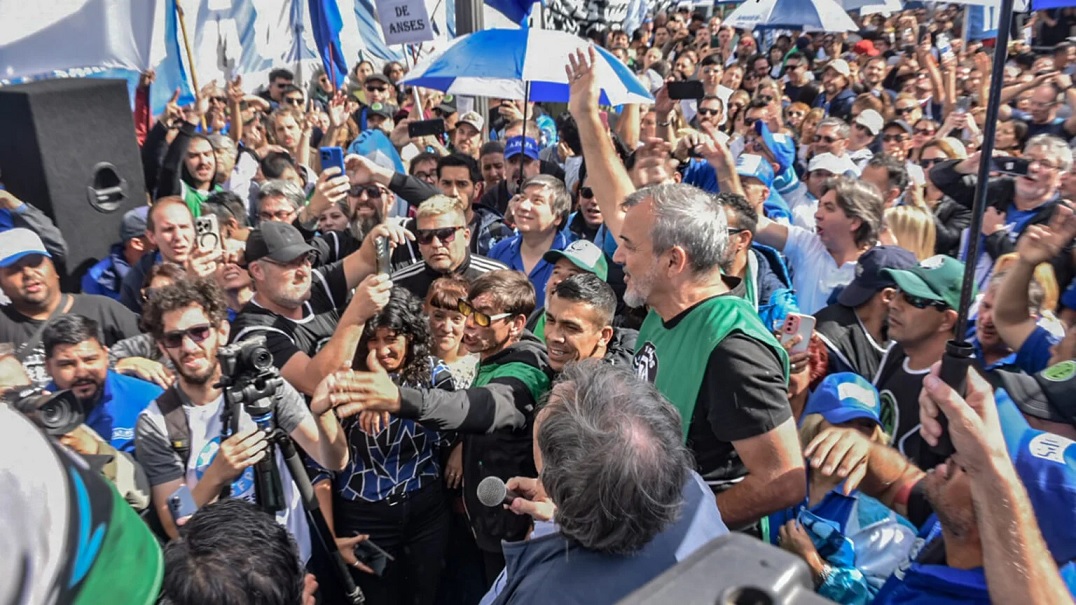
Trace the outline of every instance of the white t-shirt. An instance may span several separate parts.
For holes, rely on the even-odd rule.
[[[220,447],[221,421],[223,395],[216,400],[203,406],[183,405],[190,432],[190,452],[182,477],[189,489],[193,489],[213,461]],[[140,415],[136,432],[136,444],[138,460],[143,465],[152,486],[174,480],[180,462],[177,454],[169,445],[164,418],[155,400]],[[286,527],[296,541],[303,561],[309,560],[311,553],[309,529],[298,492],[278,447],[275,454],[277,466],[280,472],[286,508],[276,513],[277,522]],[[288,383],[283,384],[284,395],[278,399],[274,414],[278,426],[290,434],[309,412],[302,397]],[[251,466],[232,484],[232,497],[247,499],[253,502],[255,497],[254,470]],[[239,431],[255,428],[253,420],[240,406],[239,417]]]
[[[838,266],[817,235],[797,226],[789,226],[785,247],[783,251],[793,269],[793,283],[801,312],[813,314],[828,305],[828,301],[835,289],[846,285],[854,279],[856,262],[850,261]]]

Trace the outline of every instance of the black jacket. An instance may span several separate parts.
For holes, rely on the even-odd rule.
[[[934,209],[934,215],[936,231],[936,238],[935,253],[956,257],[959,253],[959,246],[963,230],[970,226],[972,215],[971,209],[960,205],[947,196],[942,198]]]

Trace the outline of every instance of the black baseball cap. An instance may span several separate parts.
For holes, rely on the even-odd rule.
[[[839,304],[849,307],[857,307],[864,304],[877,292],[887,287],[895,287],[895,283],[891,277],[882,275],[883,269],[908,269],[916,265],[918,261],[913,253],[898,246],[877,246],[863,253],[858,260],[855,270],[855,278],[842,290],[837,299]]]
[[[281,263],[290,262],[303,255],[316,250],[308,244],[298,229],[290,224],[272,221],[263,221],[258,228],[251,232],[247,241],[244,256],[245,262],[248,263],[265,258]]]
[[[367,76],[364,82],[364,87],[368,82],[375,81],[379,81],[385,84],[392,84],[389,78],[385,75],[381,73],[376,72]]]
[[[1066,360],[1055,364],[1033,375],[1017,372],[996,371],[1000,383],[1023,414],[1043,420],[1076,426],[1076,361]]]

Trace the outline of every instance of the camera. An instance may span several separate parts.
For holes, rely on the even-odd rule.
[[[265,339],[263,335],[247,340],[245,340],[221,347],[218,352],[218,359],[222,374],[222,383],[227,379],[234,384],[245,378],[258,376],[268,371],[273,371],[273,360],[271,354],[265,345]],[[231,386],[229,383],[223,386]]]
[[[47,434],[51,436],[61,436],[69,433],[84,422],[86,415],[82,404],[71,391],[67,390],[51,393],[37,387],[26,387],[4,395],[3,400],[16,410],[30,419]]]

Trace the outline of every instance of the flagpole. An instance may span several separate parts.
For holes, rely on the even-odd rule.
[[[198,80],[196,67],[194,62],[193,55],[185,21],[185,14],[180,2],[180,0],[175,0],[175,5],[177,17],[184,42],[185,51],[190,69],[191,80],[195,90],[196,103],[200,103],[201,91]],[[205,115],[200,116],[202,130],[206,129]]]

